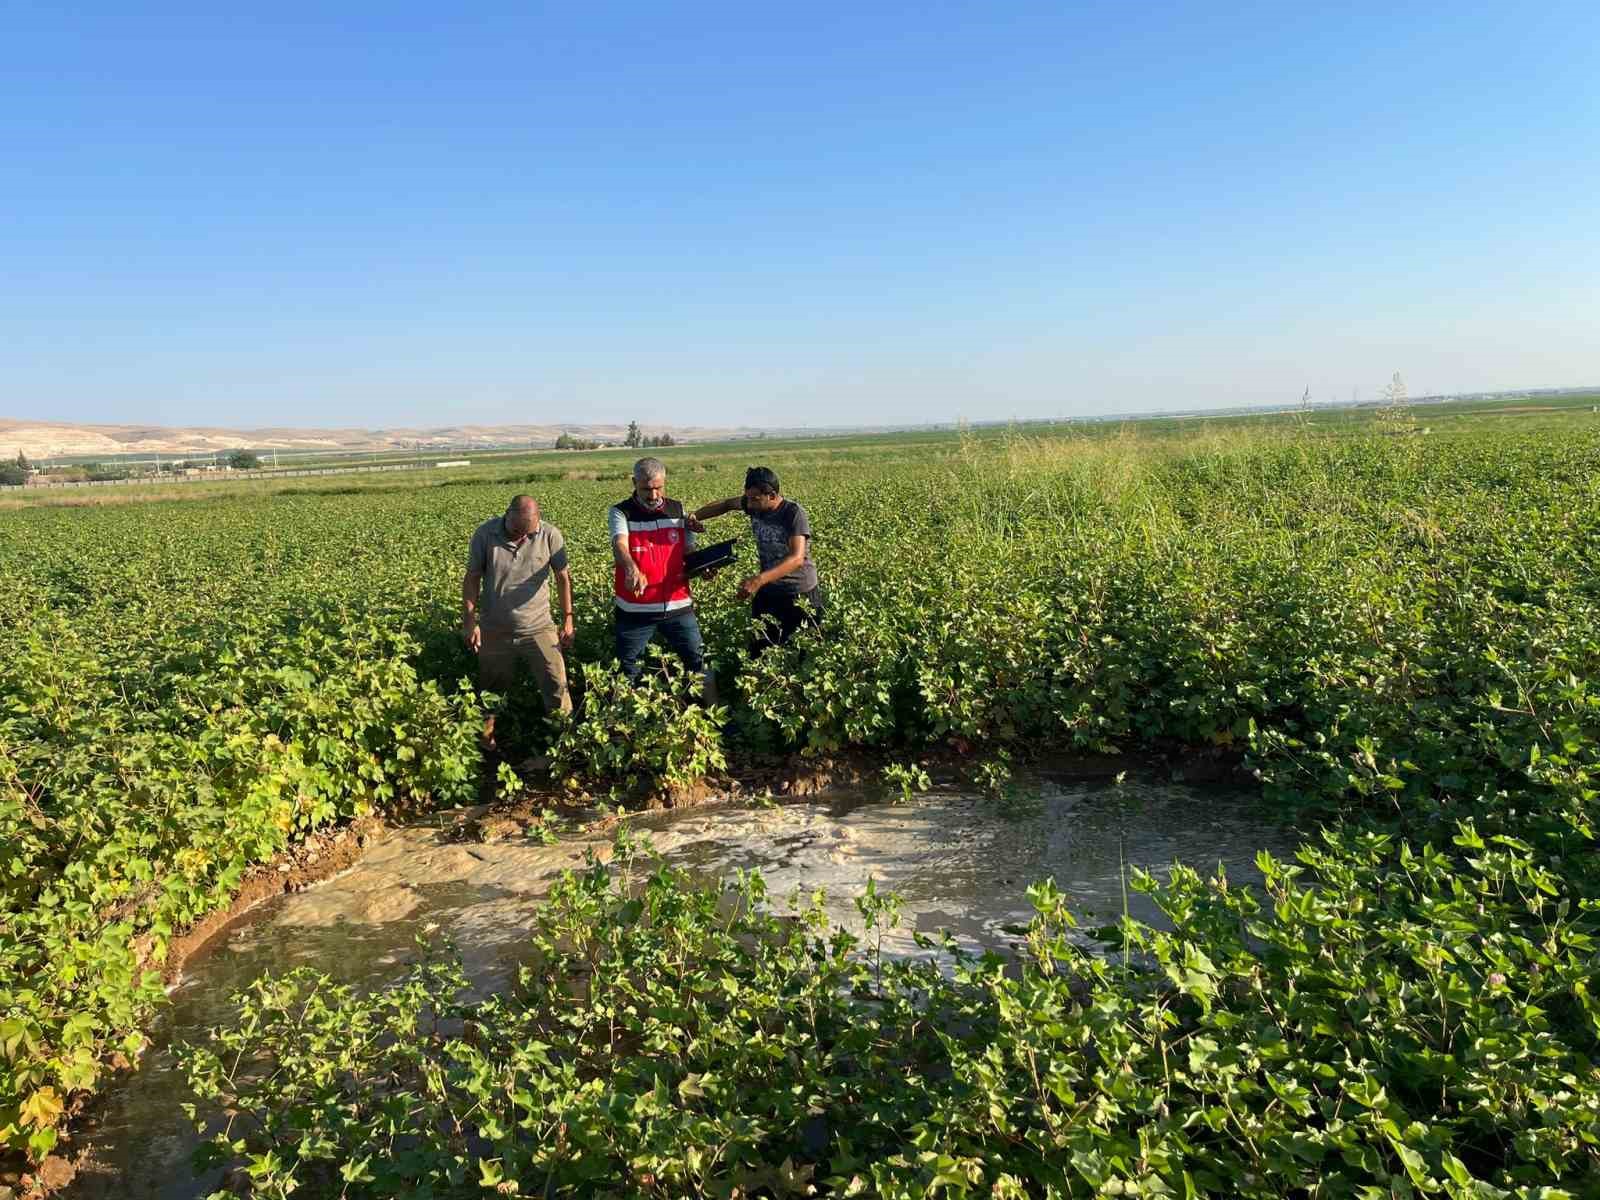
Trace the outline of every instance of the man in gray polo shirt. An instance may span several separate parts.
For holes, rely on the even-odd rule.
[[[479,686],[502,692],[512,683],[519,663],[527,667],[537,681],[547,714],[570,714],[571,706],[562,651],[572,647],[575,630],[571,578],[561,530],[541,518],[538,503],[527,495],[514,496],[505,514],[482,523],[473,534],[462,588],[464,641],[479,657]],[[549,579],[554,574],[564,617],[558,633],[550,608]],[[493,715],[485,724],[485,739],[493,741]]]

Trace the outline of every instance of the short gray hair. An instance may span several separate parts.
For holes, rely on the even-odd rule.
[[[660,460],[654,457],[646,457],[638,460],[633,467],[633,478],[636,482],[649,480],[659,474],[664,477],[666,473],[666,467]]]
[[[538,509],[538,501],[527,494],[518,494],[511,499],[507,509],[508,513],[524,508]]]

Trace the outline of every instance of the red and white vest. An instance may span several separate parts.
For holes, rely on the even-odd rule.
[[[626,519],[629,552],[645,577],[646,587],[642,595],[628,591],[621,566],[614,568],[614,599],[617,609],[634,613],[665,614],[692,606],[684,564],[688,537],[682,503],[668,498],[661,509],[648,509],[632,495],[614,506]]]

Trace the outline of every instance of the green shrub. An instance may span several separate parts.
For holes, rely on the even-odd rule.
[[[1011,1196],[1092,1195],[1545,1197],[1586,1194],[1600,1181],[1594,1015],[1591,941],[1563,911],[1560,881],[1523,848],[1488,849],[1465,876],[1448,856],[1385,837],[1332,837],[1298,869],[1263,859],[1263,894],[1178,868],[1169,885],[1138,877],[1174,925],[1163,933],[1126,919],[1114,934],[1137,952],[1124,969],[1084,949],[1063,895],[1047,882],[1029,890],[1036,911],[1015,964],[918,939],[928,958],[886,961],[875,948],[895,902],[872,891],[860,899],[867,940],[830,925],[815,907],[791,921],[769,915],[759,875],[741,875],[719,893],[665,868],[637,884],[626,847],[616,874],[598,865],[563,880],[537,918],[516,992],[468,1005],[458,965],[428,962],[396,987],[364,997],[307,969],[259,982],[236,998],[238,1021],[185,1056],[198,1097],[232,1114],[199,1153],[198,1166],[248,1161],[252,1194],[367,1197],[500,1194]]]
[[[580,621],[572,668],[591,693],[582,718],[558,732],[557,767],[582,788],[621,796],[685,785],[748,748],[817,753],[862,748],[908,763],[939,745],[1024,769],[1032,751],[1229,749],[1257,774],[1271,803],[1379,823],[1384,845],[1370,864],[1354,827],[1331,835],[1345,848],[1306,870],[1303,920],[1272,987],[1336,1004],[1329,964],[1367,989],[1345,1007],[1376,1025],[1368,996],[1400,995],[1396,1046],[1440,1022],[1460,1063],[1465,1037],[1529,1074],[1473,1094],[1489,1066],[1455,1077],[1419,1049],[1361,1048],[1408,1122],[1451,1130],[1472,1173],[1533,1188],[1547,1139],[1582,1164],[1593,1089],[1592,982],[1568,981],[1596,932],[1595,803],[1600,704],[1600,437],[1590,433],[1404,439],[1266,433],[929,444],[908,455],[857,448],[786,473],[811,512],[829,607],[824,630],[743,664],[750,615],[727,579],[696,585],[697,612],[736,713],[704,709],[680,671],[627,690],[601,664],[611,653],[610,555],[603,515],[622,480],[547,480],[539,499],[568,537]],[[458,682],[472,667],[454,632],[462,551],[474,524],[505,508],[505,485],[488,473],[433,486],[10,514],[0,524],[0,1131],[0,1143],[46,1151],[60,1113],[138,1046],[160,989],[150,970],[175,931],[231,900],[244,873],[310,831],[370,810],[459,801],[476,796],[478,703]],[[1451,1006],[1461,987],[1487,995],[1492,975],[1517,982],[1516,1029]],[[745,464],[730,458],[671,478],[690,503],[733,493]],[[1214,964],[1250,965],[1229,940],[1244,914],[1224,912],[1188,941]],[[1453,957],[1426,964],[1413,928],[1447,912],[1467,944],[1428,934]],[[1340,1037],[1305,1042],[1305,1071],[1346,1070]],[[1512,1113],[1502,1145],[1490,1145],[1480,1123],[1496,1104]],[[1274,993],[1212,1007],[1257,1022]],[[1439,864],[1424,887],[1399,846]],[[1482,862],[1511,853],[1486,896]],[[1494,951],[1514,965],[1481,971],[1470,955]],[[1213,1101],[1174,1119],[1212,1122]],[[1349,920],[1350,955],[1329,941]],[[1538,1062],[1562,1065],[1557,1089]]]
[[[603,788],[615,795],[686,787],[727,766],[720,730],[728,715],[725,707],[704,705],[701,679],[685,670],[675,658],[652,656],[653,668],[644,672],[638,684],[630,683],[614,664],[582,664],[584,700],[582,716],[559,724],[550,750],[551,770],[571,789]]]

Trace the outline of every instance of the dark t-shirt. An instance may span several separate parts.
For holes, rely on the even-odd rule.
[[[767,571],[789,555],[789,538],[798,535],[806,539],[805,559],[802,565],[787,575],[767,585],[765,590],[786,594],[806,593],[818,585],[818,576],[810,554],[811,529],[807,513],[801,505],[791,500],[785,500],[771,513],[758,513],[750,511],[741,497],[741,504],[750,520],[756,542],[761,570]]]

